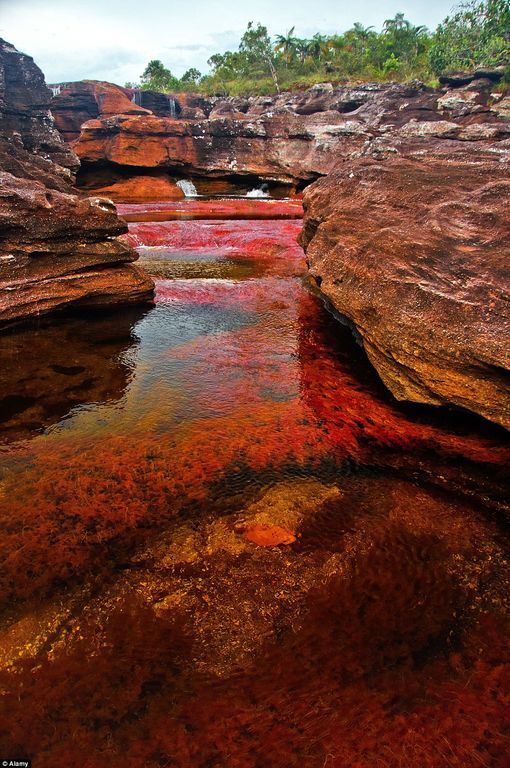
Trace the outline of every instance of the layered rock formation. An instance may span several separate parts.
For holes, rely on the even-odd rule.
[[[114,84],[90,80],[85,80],[71,83],[52,86],[55,96],[55,101],[60,107],[54,111],[55,125],[66,141],[72,141],[79,137],[82,124],[97,117],[109,117],[116,114],[144,115],[152,113],[131,101],[131,95],[128,90]]]
[[[330,172],[340,157],[346,157],[361,149],[366,141],[407,127],[410,132],[438,132],[455,134],[467,129],[466,138],[475,137],[476,131],[467,131],[472,122],[490,124],[493,134],[501,118],[493,108],[490,94],[482,88],[449,98],[448,94],[414,83],[405,85],[389,84],[366,84],[354,87],[317,86],[303,93],[251,98],[211,98],[183,96],[180,119],[164,118],[146,112],[133,114],[132,108],[114,116],[102,111],[82,125],[81,134],[73,146],[84,165],[85,174],[97,172],[109,165],[113,174],[122,168],[128,173],[141,173],[157,169],[168,174],[215,178],[249,177],[282,182],[291,185],[304,184]],[[69,118],[69,90],[65,90],[51,102],[58,125],[64,125]],[[74,136],[79,126],[75,124],[72,131]],[[72,88],[81,89],[85,85],[77,84]]]
[[[0,326],[11,324],[30,316],[73,305],[99,306],[149,300],[154,286],[144,274],[130,264],[137,258],[136,252],[115,239],[127,229],[111,202],[95,198],[83,199],[74,194],[71,182],[79,164],[76,157],[55,130],[49,108],[51,93],[45,85],[43,75],[31,58],[21,53],[4,41],[0,41],[0,306]]]
[[[192,175],[196,181],[223,183],[262,179],[297,189],[322,176],[330,175],[306,190],[304,241],[312,273],[336,309],[357,328],[370,358],[396,398],[432,404],[456,404],[508,427],[510,418],[507,387],[508,287],[504,260],[509,241],[507,205],[510,144],[510,100],[502,91],[494,93],[494,82],[502,73],[485,71],[447,79],[440,91],[419,84],[367,84],[354,87],[317,86],[303,93],[251,98],[206,98],[189,95],[182,96],[179,120],[147,114],[100,115],[84,124],[74,147],[84,164],[82,183],[101,189],[108,174],[127,176],[141,199],[152,183],[137,184],[136,178],[152,173],[170,183],[179,175]],[[53,101],[56,112],[63,108],[58,98]]]
[[[398,399],[431,404],[456,404],[510,429],[509,353],[510,321],[508,254],[510,249],[510,141],[495,142],[496,134],[508,135],[509,126],[470,124],[465,128],[450,122],[434,136],[416,125],[389,139],[373,142],[361,156],[349,160],[304,192],[305,222],[302,240],[313,277],[338,312],[355,326],[369,357],[386,385]],[[474,136],[489,136],[491,141],[467,141]]]
[[[354,88],[335,88],[326,84],[300,94],[282,94],[276,97],[228,98],[179,97],[182,103],[179,119],[164,118],[151,114],[133,114],[129,111],[113,116],[103,113],[85,123],[74,147],[83,164],[82,182],[86,183],[95,174],[103,174],[106,165],[114,176],[120,169],[133,174],[156,169],[168,175],[255,180],[262,179],[296,186],[330,172],[340,152],[347,153],[360,149],[373,130],[387,119],[388,114],[395,116],[395,107],[410,99],[404,112],[398,115],[400,124],[422,113],[429,94],[421,85],[364,85]],[[65,90],[51,102],[58,125],[64,126],[71,117],[68,106],[70,93]],[[64,130],[63,136],[75,135],[77,127],[75,123],[72,134]]]

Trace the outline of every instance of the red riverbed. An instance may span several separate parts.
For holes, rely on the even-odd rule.
[[[296,242],[300,221],[208,220],[131,224],[128,238],[141,252],[140,264],[157,277],[156,307],[148,310],[65,317],[0,339],[1,418],[0,497],[2,574],[0,755],[32,757],[34,768],[176,766],[180,768],[383,768],[507,767],[510,750],[509,554],[507,469],[510,450],[502,431],[465,415],[399,405],[387,393],[348,330],[328,313],[307,283],[303,254]]]

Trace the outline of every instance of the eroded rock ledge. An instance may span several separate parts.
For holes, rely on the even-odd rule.
[[[153,282],[131,264],[137,257],[136,252],[115,238],[127,230],[127,226],[117,215],[114,205],[104,200],[77,197],[71,185],[80,162],[55,129],[49,109],[51,93],[45,84],[43,75],[32,59],[4,41],[0,43],[0,328],[32,316],[73,305],[99,306],[151,300]]]
[[[510,320],[508,259],[510,248],[510,142],[476,142],[415,138],[375,143],[364,154],[336,167],[330,174],[307,189],[304,196],[305,222],[302,239],[312,274],[333,306],[356,326],[369,357],[385,384],[398,399],[437,405],[454,403],[510,429],[509,356]]]

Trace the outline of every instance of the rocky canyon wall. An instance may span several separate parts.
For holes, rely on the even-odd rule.
[[[355,329],[380,377],[398,399],[431,404],[459,405],[506,427],[510,426],[510,408],[508,387],[509,287],[510,96],[494,86],[503,73],[487,71],[459,78],[445,78],[441,90],[419,84],[370,84],[336,87],[326,83],[301,93],[251,98],[210,98],[179,94],[179,114],[171,118],[151,113],[122,94],[128,102],[123,113],[113,115],[104,96],[105,84],[87,84],[88,94],[93,93],[91,119],[81,125],[73,123],[74,148],[84,164],[84,184],[99,184],[121,198],[127,186],[141,199],[155,189],[160,197],[176,195],[174,179],[190,174],[198,182],[227,184],[244,177],[287,185],[288,190],[304,187],[305,220],[302,238],[313,279],[338,313]],[[52,100],[58,124],[69,123],[69,91]]]
[[[114,205],[107,200],[79,197],[71,186],[80,163],[75,154],[61,139],[49,110],[51,91],[46,87],[43,75],[32,59],[2,40],[0,44],[0,327],[11,325],[32,316],[74,305],[98,306],[151,300],[153,283],[131,263],[137,258],[137,253],[115,238],[127,230],[126,224],[118,217]]]
[[[490,82],[480,81],[435,96],[443,115],[441,120],[411,122],[375,138],[346,162],[339,162],[328,176],[304,191],[305,223],[301,239],[313,277],[335,309],[355,327],[369,357],[385,384],[398,399],[444,406],[453,403],[510,429],[510,270],[510,98],[500,93],[490,96]]]

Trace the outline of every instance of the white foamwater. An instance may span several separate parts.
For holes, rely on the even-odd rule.
[[[255,188],[246,193],[246,197],[251,198],[267,198],[269,197],[269,193],[268,191],[261,188]]]
[[[177,185],[184,193],[186,197],[196,197],[198,194],[197,190],[194,184],[189,180],[177,180]]]

